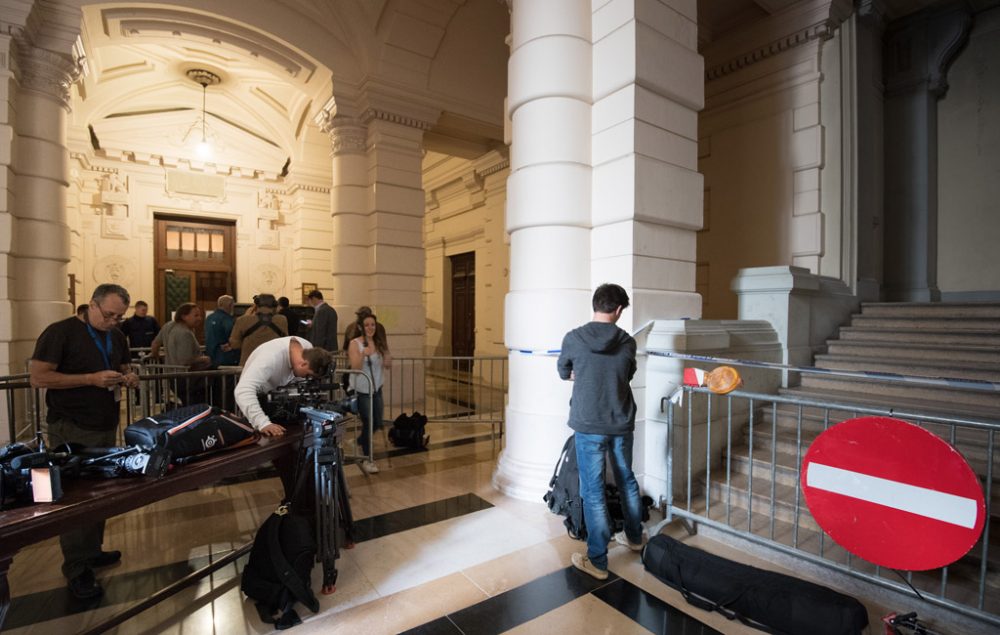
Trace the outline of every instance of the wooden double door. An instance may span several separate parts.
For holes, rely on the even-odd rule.
[[[154,261],[156,285],[156,317],[162,324],[171,319],[175,309],[185,302],[195,302],[205,313],[216,310],[218,297],[222,295],[236,295],[235,276],[235,221],[209,221],[177,216],[155,215],[155,254]],[[199,341],[204,334],[198,333]]]

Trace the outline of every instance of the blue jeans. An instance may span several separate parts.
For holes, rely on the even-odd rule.
[[[584,515],[587,531],[587,556],[595,567],[606,571],[608,564],[607,555],[611,534],[610,522],[606,503],[604,486],[605,456],[609,457],[614,478],[622,499],[625,534],[632,543],[640,543],[642,539],[641,513],[641,501],[639,489],[632,467],[633,433],[622,435],[604,435],[575,432],[576,451],[580,480],[580,493],[583,500]]]
[[[358,443],[361,448],[364,455],[371,456],[371,442],[368,431],[368,415],[369,401],[372,399],[368,393],[357,392],[358,402],[358,411],[362,421],[361,434],[358,439]],[[377,431],[383,428],[383,410],[384,409],[382,391],[381,386],[375,393],[372,405],[372,413],[373,419],[372,428]]]

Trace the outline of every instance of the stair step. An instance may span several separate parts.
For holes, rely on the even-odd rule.
[[[880,302],[876,303],[861,303],[861,314],[867,316],[920,317],[940,317],[963,318],[968,317],[1000,319],[1000,303],[994,302],[958,302],[936,303],[914,302]]]
[[[795,397],[845,406],[868,407],[909,414],[921,414],[928,417],[955,418],[1000,423],[1000,412],[995,407],[970,405],[964,405],[951,398],[945,400],[937,399],[923,399],[910,395],[899,397],[888,395],[873,396],[870,392],[854,390],[848,391],[829,389],[820,389],[799,386],[779,389],[779,394],[788,397]],[[852,412],[848,409],[831,412],[831,420],[834,413],[850,415],[844,418],[862,416]]]
[[[960,355],[954,355],[949,363],[933,363],[928,359],[912,358],[888,359],[883,357],[859,356],[847,356],[831,354],[815,355],[814,365],[819,368],[844,371],[887,373],[919,377],[961,379],[985,382],[1000,383],[1000,367],[996,363],[967,361]]]
[[[930,342],[942,345],[983,346],[1000,346],[1000,332],[995,328],[984,329],[942,330],[936,330],[928,328],[879,328],[875,326],[862,327],[853,323],[851,326],[841,328],[839,332],[839,341],[876,341],[882,343],[891,343],[920,344]]]
[[[852,316],[851,325],[857,327],[871,327],[899,329],[917,329],[922,328],[934,330],[996,330],[998,319],[993,317],[939,317],[917,316],[910,317],[904,316],[870,316],[862,314]]]
[[[807,374],[801,376],[801,386],[808,390],[821,392],[835,391],[873,395],[884,398],[888,401],[906,401],[912,399],[931,401],[949,404],[957,410],[991,408],[996,412],[1000,412],[1000,393],[982,391],[966,390],[955,387],[938,387],[904,383],[878,382],[867,379],[857,379],[842,377]]]
[[[876,357],[886,360],[911,359],[916,358],[930,362],[961,360],[965,362],[977,364],[992,364],[993,368],[1000,366],[1000,344],[979,346],[927,344],[914,340],[904,347],[897,342],[846,340],[828,340],[827,345],[827,354],[845,357]]]

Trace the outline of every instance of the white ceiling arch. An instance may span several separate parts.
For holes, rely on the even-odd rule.
[[[89,71],[74,96],[72,123],[80,128],[91,127],[102,149],[110,155],[166,156],[166,161],[200,160],[193,156],[196,142],[185,130],[201,118],[202,88],[185,75],[191,68],[202,68],[217,74],[223,82],[206,90],[206,119],[218,152],[211,162],[218,165],[249,167],[277,173],[288,157],[300,161],[308,151],[308,136],[318,134],[306,125],[317,107],[325,102],[332,90],[332,71],[299,49],[256,27],[188,7],[155,5],[84,5],[81,35]],[[293,20],[304,21],[303,17],[287,12]],[[353,70],[353,57],[343,56]]]

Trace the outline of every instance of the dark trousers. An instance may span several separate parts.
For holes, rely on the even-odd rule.
[[[62,573],[68,580],[78,576],[88,569],[90,560],[99,555],[102,549],[105,522],[102,520],[93,524],[83,525],[60,535],[60,544],[63,555]],[[116,429],[97,431],[81,428],[69,419],[60,419],[48,423],[48,430],[50,447],[63,443],[77,443],[89,447],[113,447],[116,441]]]

